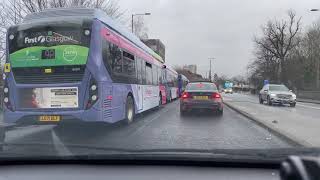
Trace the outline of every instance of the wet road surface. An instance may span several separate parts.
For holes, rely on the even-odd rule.
[[[274,135],[265,129],[225,106],[224,115],[221,117],[203,112],[195,112],[184,117],[180,116],[179,109],[179,99],[160,108],[138,115],[133,123],[128,125],[121,123],[110,125],[101,124],[97,125],[93,124],[71,125],[55,125],[35,126],[16,128],[12,129],[6,133],[6,143],[13,144],[17,144],[5,147],[5,151],[31,155],[57,153],[65,155],[74,154],[80,149],[85,150],[84,146],[105,148],[140,149],[262,149],[285,148],[292,147],[293,145]]]

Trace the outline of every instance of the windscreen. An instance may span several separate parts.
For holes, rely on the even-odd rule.
[[[186,90],[190,90],[192,91],[196,90],[207,91],[213,91],[217,90],[216,84],[215,86],[213,83],[190,83],[186,86]]]
[[[58,156],[67,159],[81,158],[92,159],[114,158],[110,163],[120,160],[146,159],[151,165],[154,160],[165,159],[174,161],[196,159],[201,164],[204,160],[230,162],[271,162],[283,160],[292,155],[320,156],[320,0],[202,0],[7,0],[0,0],[0,57],[3,74],[0,80],[0,126],[0,157],[17,156],[37,158]],[[1,148],[1,137],[4,143]]]
[[[289,90],[286,86],[282,85],[270,85],[269,88],[270,91],[289,91]]]

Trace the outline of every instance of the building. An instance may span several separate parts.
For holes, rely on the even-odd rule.
[[[143,43],[145,44],[155,52],[165,61],[165,45],[158,39],[146,39],[141,41],[145,42]]]
[[[185,70],[187,70],[195,74],[197,74],[197,65],[184,65],[183,68]]]

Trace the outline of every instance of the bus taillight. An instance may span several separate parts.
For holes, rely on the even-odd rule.
[[[3,89],[4,95],[3,100],[4,104],[9,110],[13,110],[12,106],[10,102],[9,95],[9,89],[7,83],[5,83],[5,85]]]
[[[89,89],[89,98],[86,105],[86,109],[89,109],[90,108],[97,102],[98,98],[98,86],[96,81],[92,78],[91,79]]]

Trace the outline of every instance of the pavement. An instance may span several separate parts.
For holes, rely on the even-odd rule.
[[[232,109],[225,107],[223,116],[221,117],[215,115],[202,112],[196,112],[184,117],[180,116],[179,109],[179,101],[175,101],[158,109],[152,110],[137,116],[135,120],[132,124],[126,125],[120,123],[109,125],[70,125],[66,126],[60,125],[48,125],[14,128],[6,132],[5,142],[10,144],[3,149],[6,152],[21,154],[36,155],[42,154],[46,155],[57,152],[62,155],[76,154],[81,152],[80,147],[92,147],[109,149],[107,148],[136,149],[155,149],[159,150],[164,149],[197,149],[201,150],[220,149],[265,149],[286,148],[295,147],[295,144],[252,121]]]
[[[299,102],[312,103],[316,104],[320,104],[320,100],[315,100],[311,99],[299,98],[298,96],[297,101]]]
[[[319,133],[320,121],[319,117],[320,109],[320,104],[312,103],[301,102],[297,102],[296,107],[294,108],[287,106],[281,106],[277,105],[271,106],[264,104],[263,105],[259,104],[258,97],[253,95],[247,94],[233,93],[235,94],[227,94],[223,95],[225,104],[240,113],[246,116],[260,125],[265,127],[274,133],[284,137],[293,141],[303,146],[310,147],[319,147],[320,145]]]

